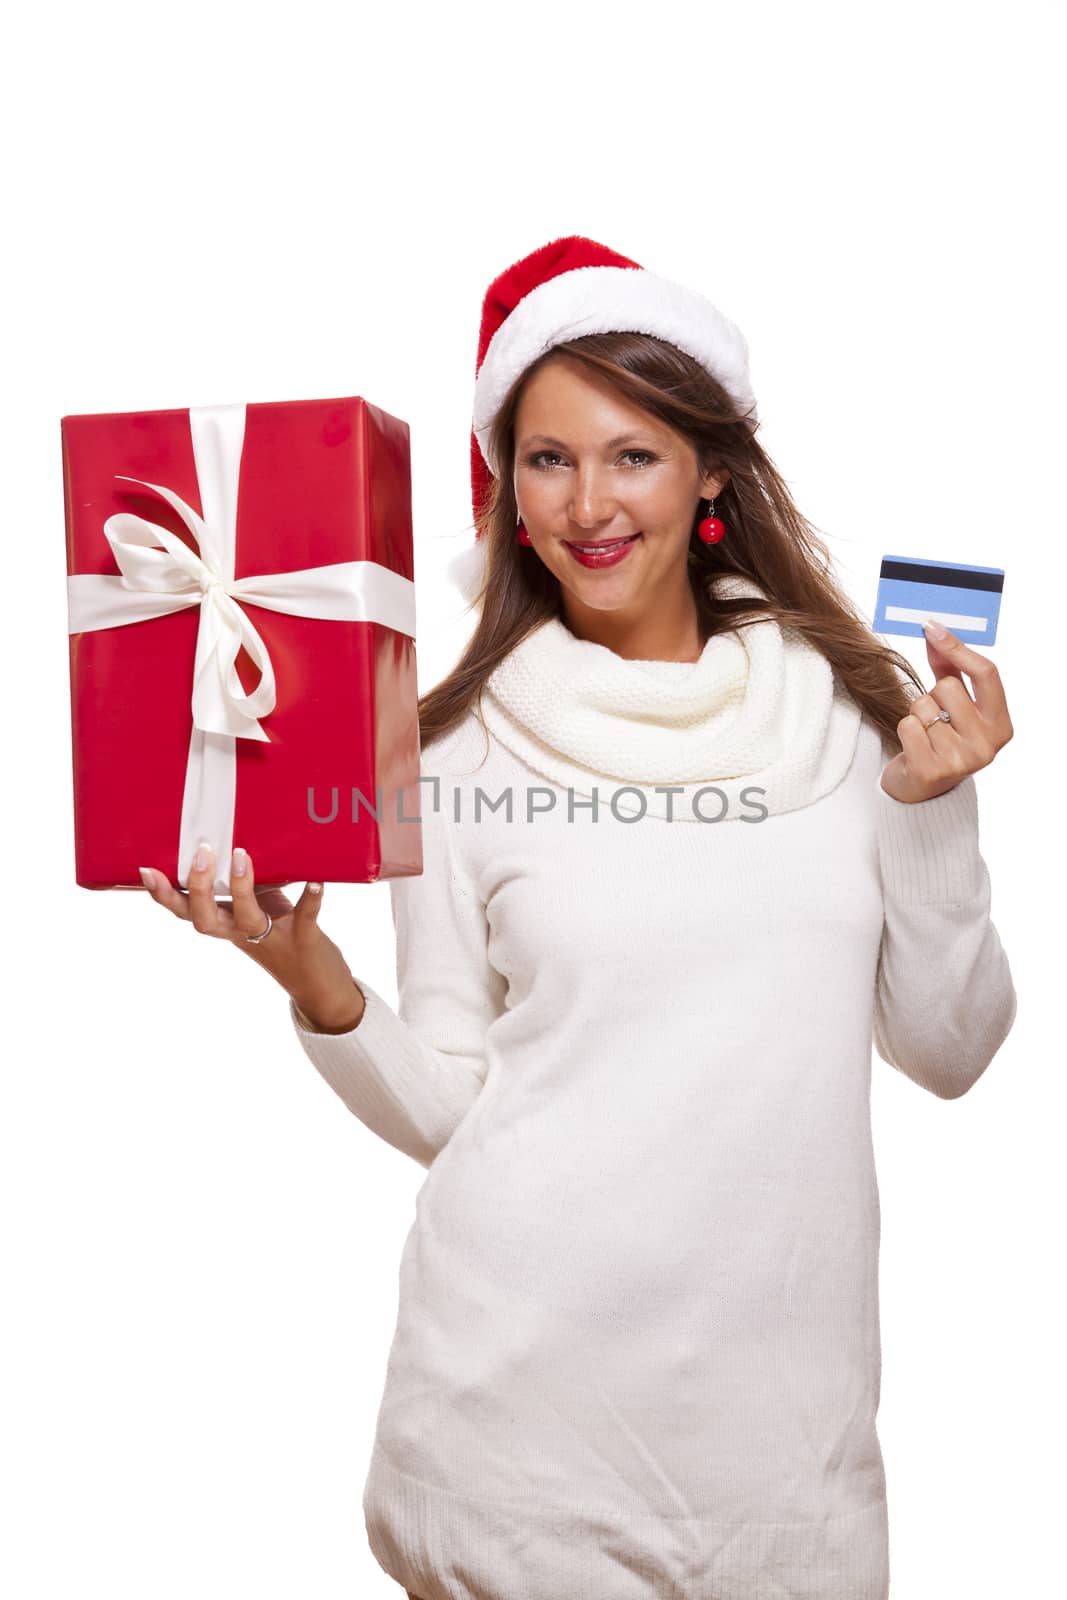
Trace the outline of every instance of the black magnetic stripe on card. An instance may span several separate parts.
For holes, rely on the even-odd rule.
[[[882,561],[880,572],[880,578],[941,585],[959,588],[1003,592],[1003,574],[895,561]]]

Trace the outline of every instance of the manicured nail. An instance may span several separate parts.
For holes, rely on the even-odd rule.
[[[232,868],[234,875],[239,876],[246,874],[248,862],[248,856],[246,851],[241,847],[235,847],[232,854]]]
[[[926,633],[931,637],[935,639],[941,639],[946,637],[948,631],[942,625],[932,618],[927,618],[924,622],[923,626]]]
[[[150,869],[143,867],[139,867],[138,871],[146,888],[151,891],[156,887],[156,881],[154,872]]]
[[[205,841],[201,841],[193,858],[192,865],[195,870],[202,870],[207,867],[212,852],[209,844]]]
[[[316,895],[322,893],[322,884],[315,882],[308,882],[308,889],[310,893]]]

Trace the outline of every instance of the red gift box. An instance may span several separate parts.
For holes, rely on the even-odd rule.
[[[215,894],[229,894],[230,850],[239,843],[252,854],[257,886],[302,880],[357,882],[421,874],[420,772],[408,425],[358,397],[134,413],[73,415],[61,418],[67,544],[76,878],[86,888],[143,888],[138,867],[156,865],[184,889],[193,851],[205,837],[216,852]]]

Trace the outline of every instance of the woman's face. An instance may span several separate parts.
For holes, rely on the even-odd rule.
[[[715,497],[729,475],[702,476],[694,449],[686,438],[624,399],[605,382],[564,355],[549,358],[524,385],[515,416],[515,490],[519,512],[536,553],[580,605],[596,610],[623,611],[636,619],[647,607],[688,595],[687,558],[693,522],[702,497]],[[606,544],[629,539],[625,554],[611,565],[586,564],[574,547]]]

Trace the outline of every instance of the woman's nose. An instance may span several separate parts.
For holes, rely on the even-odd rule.
[[[594,526],[609,519],[614,512],[614,503],[606,488],[599,480],[589,479],[581,479],[576,483],[571,508],[572,520],[583,526]]]

